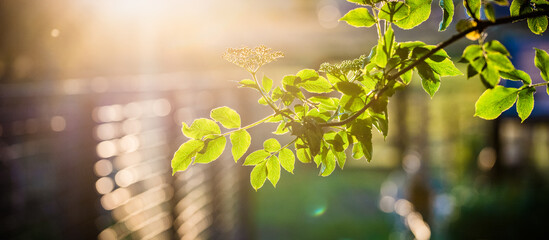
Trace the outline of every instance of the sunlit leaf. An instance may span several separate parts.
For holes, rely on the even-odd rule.
[[[239,82],[240,86],[238,87],[246,87],[254,89],[259,89],[257,83],[256,85],[255,81],[249,79],[245,79],[240,81]]]
[[[209,119],[203,118],[198,119],[194,120],[190,127],[185,124],[187,123],[182,122],[182,131],[185,136],[189,138],[196,139],[200,139],[205,136],[208,135],[216,134],[220,134],[220,129],[218,125],[213,121]]]
[[[463,3],[465,8],[468,15],[475,18],[476,19],[480,19],[481,0],[463,0]],[[467,6],[468,4],[468,8]]]
[[[275,188],[280,178],[281,170],[279,159],[274,155],[268,159],[266,164],[267,170],[267,177]]]
[[[543,79],[547,82],[549,82],[549,54],[545,51],[541,49],[535,48],[535,66],[540,70],[540,74]]]
[[[372,138],[371,127],[372,123],[370,121],[359,119],[352,125],[350,133],[356,138],[361,145],[361,149],[364,156],[368,161],[370,161],[372,157]]]
[[[230,139],[232,146],[232,150],[231,148],[233,158],[236,163],[245,153],[249,147],[251,143],[251,137],[249,133],[244,129],[240,129],[240,130],[234,132],[230,134]]]
[[[432,98],[434,95],[438,90],[440,86],[440,76],[433,71],[430,66],[425,63],[420,63],[416,68],[418,71],[418,73],[422,80],[422,87]]]
[[[486,42],[484,45],[484,49],[489,53],[493,52],[497,52],[502,54],[506,56],[510,56],[510,54],[504,45],[500,43],[500,42],[496,40],[491,40],[493,41]]]
[[[486,87],[488,88],[492,88],[499,84],[500,78],[500,77],[499,73],[497,69],[491,62],[487,62],[485,67],[482,71],[480,75],[481,80]]]
[[[195,158],[195,163],[208,163],[213,161],[219,158],[223,152],[225,148],[226,144],[226,138],[224,137],[218,137],[216,138],[211,140],[207,140],[205,143],[204,149],[203,149],[199,152]]]
[[[491,120],[496,118],[504,111],[512,107],[516,100],[519,90],[515,88],[508,88],[498,85],[491,89],[488,89],[480,96],[475,105],[475,115],[484,119]]]
[[[304,69],[302,70],[301,70],[295,75],[300,78],[302,82],[310,81],[314,81],[318,79],[319,77],[319,73],[312,69]]]
[[[301,87],[307,91],[313,93],[327,93],[332,91],[332,85],[323,77],[317,77],[317,79],[315,80],[306,81],[299,84],[297,85]]]
[[[536,91],[534,87],[528,87],[519,91],[518,96],[517,104],[516,106],[518,115],[521,119],[521,122],[523,122],[528,118],[532,111],[534,107],[534,95],[535,91]]]
[[[230,129],[235,128],[240,128],[241,124],[241,119],[239,114],[234,110],[228,107],[224,106],[225,107],[221,107],[213,109],[210,113],[210,117],[214,120],[220,123],[226,128]]]
[[[478,24],[474,21],[472,20],[462,19],[458,21],[456,25],[456,29],[458,32],[462,32],[470,28],[476,27],[477,25]],[[480,33],[477,31],[473,31],[466,34],[466,38],[472,41],[475,41],[479,39],[480,37]]]
[[[525,72],[520,70],[514,69],[512,70],[507,72],[501,71],[500,72],[501,77],[511,80],[521,81],[526,84],[528,84],[528,85],[532,83],[531,77]]]
[[[186,170],[192,161],[192,158],[204,147],[204,142],[198,140],[192,139],[184,143],[183,143],[175,153],[171,161],[171,166],[173,170],[173,174],[178,171],[182,171]]]
[[[265,93],[269,93],[273,85],[273,80],[265,76],[264,76],[262,80],[262,86]]]
[[[496,21],[495,10],[492,4],[492,3],[488,2],[490,3],[486,3],[484,7],[484,12],[486,17],[489,21],[494,22]]]
[[[287,171],[291,173],[293,173],[295,161],[295,157],[293,152],[290,149],[284,148],[279,153],[278,157],[281,164],[283,168]]]
[[[270,157],[271,154],[266,151],[262,149],[261,149],[253,152],[247,156],[243,165],[247,166],[252,165],[256,165],[265,160],[266,158]]]
[[[439,25],[439,31],[444,31],[449,26],[452,21],[454,13],[454,5],[453,0],[440,0],[439,5],[441,8],[443,12],[443,16],[442,20]]]
[[[363,91],[362,87],[356,83],[350,82],[338,82],[335,86],[339,91],[346,95],[353,96],[357,96],[364,92]]]
[[[281,147],[280,143],[275,139],[274,138],[270,138],[266,140],[265,140],[263,144],[265,151],[272,153],[278,151]]]
[[[514,67],[510,60],[507,57],[500,53],[496,52],[493,52],[487,55],[488,64],[490,64],[496,69],[502,71],[508,71],[514,69]]]
[[[483,52],[481,46],[474,44],[476,45],[470,45],[465,48],[462,55],[462,59],[464,59],[470,62],[477,58],[482,57],[483,57]]]
[[[326,154],[326,157],[322,159],[321,170],[320,169],[321,175],[322,176],[328,176],[334,171],[336,166],[336,162],[334,154],[330,151],[329,150]]]
[[[405,3],[410,7],[410,11],[408,16],[403,19],[396,22],[395,23],[399,28],[404,29],[411,29],[415,27],[428,19],[430,15],[431,11],[431,4],[432,0],[406,0]]]
[[[364,8],[355,8],[350,11],[341,18],[340,21],[344,21],[348,23],[350,25],[356,27],[370,27],[376,23],[376,21],[372,15],[370,13],[368,9]]]
[[[265,181],[267,178],[267,171],[266,162],[262,162],[254,167],[250,175],[250,181],[252,186],[256,191],[263,186]]]
[[[392,22],[400,20],[408,16],[410,10],[408,5],[404,3],[400,2],[387,2],[381,7],[378,18],[386,20]]]

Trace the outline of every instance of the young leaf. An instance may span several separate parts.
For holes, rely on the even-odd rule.
[[[350,25],[356,27],[370,27],[376,23],[376,21],[372,15],[370,14],[368,9],[364,8],[355,8],[350,11],[341,18],[340,17],[339,21],[345,21]]]
[[[441,22],[440,23],[439,27],[439,31],[444,31],[449,26],[452,21],[454,13],[454,5],[453,0],[440,0],[439,5],[443,11],[443,17]]]
[[[278,125],[276,130],[272,133],[278,135],[282,135],[288,133],[289,131],[288,127],[287,127],[285,122],[281,121],[279,125]]]
[[[262,86],[265,93],[269,93],[273,85],[273,80],[265,76],[264,76],[262,80]]]
[[[253,152],[247,156],[243,165],[246,166],[252,165],[256,165],[264,161],[264,160],[272,154],[269,154],[269,153],[262,149],[261,149]]]
[[[267,170],[267,177],[274,187],[276,187],[276,185],[280,178],[281,171],[279,159],[274,155],[268,159],[266,164]]]
[[[491,89],[487,89],[479,98],[475,104],[475,116],[485,119],[490,120],[497,118],[502,112],[512,107],[516,100],[519,90],[515,88],[508,88],[498,85]]]
[[[252,186],[256,191],[263,186],[265,181],[267,177],[267,171],[266,162],[262,162],[253,168],[250,175],[250,181]]]
[[[474,21],[472,20],[462,19],[458,21],[456,25],[456,29],[458,32],[462,32],[470,28],[477,26],[477,23]],[[466,34],[466,38],[472,41],[475,41],[479,39],[480,38],[480,34],[479,31],[473,31]]]
[[[188,127],[183,121],[182,126],[182,131],[185,136],[192,139],[200,139],[205,136],[208,135],[216,134],[220,134],[220,129],[218,125],[213,121],[209,119],[203,118],[199,119],[194,120],[190,127]]]
[[[549,55],[546,51],[536,48],[535,49],[535,66],[540,70],[540,74],[543,79],[547,82],[549,82]]]
[[[216,138],[205,142],[204,150],[203,148],[200,152],[199,152],[195,158],[195,163],[208,163],[213,161],[220,157],[223,152],[225,148],[226,142],[226,138],[224,137],[218,137]]]
[[[415,27],[428,19],[430,15],[431,11],[431,4],[432,0],[405,0],[405,2],[410,8],[410,12],[408,16],[401,20],[394,23],[402,29],[411,29]]]
[[[230,134],[230,139],[232,146],[232,150],[231,148],[233,159],[237,162],[239,158],[243,156],[249,147],[251,143],[251,137],[249,133],[244,129],[240,129],[240,130],[234,132]]]
[[[390,22],[394,22],[402,19],[408,16],[410,9],[409,11],[409,6],[404,3],[400,2],[386,2],[381,8],[379,14],[379,18],[382,19],[386,20]]]
[[[528,26],[531,31],[535,34],[540,35],[546,31],[548,25],[548,21],[547,16],[539,16],[541,17],[532,18],[528,18],[527,21]]]
[[[503,71],[500,71],[499,73],[503,78],[511,80],[522,81],[523,83],[528,85],[532,83],[531,77],[525,72],[520,70],[514,69],[512,70],[507,72]]]
[[[228,107],[224,106],[225,107],[220,107],[212,110],[210,114],[210,117],[214,120],[222,124],[225,128],[229,129],[236,128],[240,128],[241,124],[241,119],[239,114],[234,110]]]
[[[295,162],[295,158],[294,154],[290,149],[284,148],[279,153],[278,157],[281,164],[283,168],[287,171],[291,173],[293,173]]]
[[[533,87],[528,87],[519,91],[518,95],[517,106],[516,104],[518,116],[521,118],[521,122],[523,122],[528,118],[532,111],[534,106],[534,98],[535,88]]]
[[[263,144],[265,151],[272,153],[278,151],[281,147],[280,143],[275,139],[274,138],[270,138],[266,140],[265,140]]]
[[[362,149],[362,144],[361,144],[357,142],[357,143],[354,144],[352,150],[352,157],[357,160],[363,157],[364,157],[364,153]]]
[[[182,171],[186,170],[192,161],[192,158],[204,147],[204,142],[198,140],[192,139],[184,143],[183,143],[175,153],[171,161],[171,166],[173,170],[173,174],[178,171]]]

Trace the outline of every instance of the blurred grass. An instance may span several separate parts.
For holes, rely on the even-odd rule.
[[[258,192],[254,193],[253,220],[256,225],[256,239],[388,239],[393,223],[391,216],[380,211],[378,207],[379,187],[389,173],[385,170],[375,169],[345,169],[345,171],[336,170],[333,174],[326,178],[318,176],[316,169],[309,165],[297,167],[294,175],[284,172],[275,190],[269,181]]]

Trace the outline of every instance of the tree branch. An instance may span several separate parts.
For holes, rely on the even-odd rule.
[[[436,47],[420,58],[416,60],[409,65],[393,75],[388,76],[387,80],[390,81],[396,79],[405,73],[411,70],[415,67],[434,54],[438,51],[446,47],[460,39],[464,37],[469,33],[476,31],[482,32],[486,28],[498,25],[510,23],[524,20],[529,18],[533,18],[543,16],[549,16],[549,10],[545,10],[543,11],[537,11],[524,14],[496,19],[496,22],[486,21],[477,21],[478,25],[476,26],[454,35],[450,38],[436,45]],[[352,121],[365,112],[381,94],[387,90],[388,86],[387,85],[377,91],[372,100],[366,104],[359,110],[349,117],[341,121],[337,122],[332,122],[319,124],[319,126],[324,127],[339,126],[344,125]]]

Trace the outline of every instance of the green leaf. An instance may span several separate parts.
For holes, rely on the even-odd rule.
[[[360,5],[365,5],[363,6],[370,5],[373,3],[378,2],[378,0],[346,0],[349,2],[354,3]]]
[[[225,128],[229,129],[236,128],[240,128],[241,124],[241,119],[239,114],[234,110],[228,107],[224,106],[225,107],[220,107],[212,110],[210,113],[210,117],[214,120],[222,124]]]
[[[521,118],[521,122],[523,122],[528,118],[532,111],[534,107],[534,95],[535,91],[536,91],[534,87],[528,87],[519,91],[518,95],[517,106],[516,104],[518,116]]]
[[[539,16],[541,17],[532,18],[528,18],[527,21],[529,29],[535,34],[540,35],[546,31],[548,25],[548,21],[547,16]]]
[[[352,152],[352,157],[357,160],[365,156],[362,150],[362,145],[360,143],[356,143],[353,145]]]
[[[336,162],[334,154],[330,151],[328,151],[325,158],[322,158],[321,171],[320,169],[321,175],[322,177],[328,176],[334,171],[336,166]]]
[[[362,87],[356,83],[350,82],[338,82],[335,86],[339,91],[346,95],[353,96],[359,96],[363,91]]]
[[[478,20],[480,17],[481,1],[479,0],[464,0],[463,3],[465,8],[468,15]],[[473,12],[471,13],[467,7],[467,3],[468,4],[470,9]]]
[[[254,89],[259,89],[259,88],[255,82],[255,81],[249,79],[245,79],[240,81],[239,82],[240,86],[238,87],[246,87]]]
[[[269,93],[272,88],[273,84],[273,80],[265,76],[264,76],[262,80],[262,86],[265,93]]]
[[[462,55],[462,59],[464,59],[470,62],[477,58],[482,57],[483,57],[483,52],[481,46],[474,44],[475,45],[470,45],[465,48]]]
[[[295,143],[296,155],[299,161],[300,161],[303,163],[308,163],[312,161],[310,151],[306,148],[305,144],[301,138],[298,138]]]
[[[507,57],[500,53],[493,52],[488,54],[487,55],[487,59],[489,64],[490,64],[496,69],[500,71],[508,71],[514,69],[514,67],[510,60]]]
[[[440,76],[433,71],[430,66],[425,63],[420,63],[416,68],[418,71],[418,73],[422,80],[422,86],[423,88],[431,97],[432,98],[439,88],[441,83],[440,82]]]
[[[195,163],[208,163],[213,161],[220,157],[224,150],[226,145],[226,138],[224,137],[217,137],[217,138],[209,140],[208,139],[205,143],[204,149],[201,150],[197,155],[195,159]],[[202,152],[204,153],[199,153]]]
[[[510,7],[510,15],[513,16],[517,16],[524,12],[528,9],[530,9],[529,0],[513,0]]]
[[[449,26],[452,21],[454,13],[454,5],[453,0],[440,0],[439,5],[441,8],[443,12],[443,17],[441,22],[440,23],[439,27],[439,31],[444,31]]]
[[[512,80],[521,81],[526,84],[528,84],[528,85],[532,83],[531,77],[525,72],[520,70],[514,69],[512,70],[507,72],[501,71],[499,72],[501,76],[502,77],[506,79]]]
[[[309,81],[314,81],[318,79],[319,77],[319,75],[315,70],[311,69],[303,69],[296,74],[296,76],[300,78],[302,82]]]
[[[306,81],[298,84],[299,87],[301,87],[307,91],[313,93],[328,93],[332,91],[332,85],[323,77],[318,77],[316,80],[312,81]]]
[[[369,121],[362,119],[360,119],[355,121],[352,126],[351,129],[350,133],[356,138],[361,146],[360,147],[362,151],[363,156],[369,161],[371,160],[372,156],[372,138],[371,127],[372,123]]]
[[[171,165],[173,170],[173,174],[178,171],[182,171],[186,170],[192,161],[192,158],[204,147],[204,142],[198,140],[192,139],[184,143],[183,143],[175,153],[171,161]]]
[[[232,150],[231,148],[233,158],[236,163],[245,153],[249,147],[251,143],[251,137],[249,133],[244,129],[240,129],[240,130],[234,132],[230,134],[230,139],[232,146]]]
[[[288,127],[287,127],[285,122],[280,122],[280,123],[277,127],[277,128],[273,134],[280,135],[282,135],[288,133],[289,131]]]
[[[359,97],[357,97],[346,95],[342,95],[340,101],[340,105],[346,110],[353,112],[360,110],[364,105],[364,101]]]
[[[487,4],[486,2],[484,9],[485,15],[488,20],[492,22],[494,22],[496,21],[495,10],[492,3],[488,2]]]
[[[262,162],[267,158],[271,156],[271,154],[266,151],[262,149],[261,149],[253,152],[247,156],[243,165],[246,166],[252,165],[256,165]]]
[[[415,27],[428,19],[430,15],[431,11],[431,4],[432,0],[406,0],[405,2],[410,8],[410,14],[405,18],[394,23],[402,29],[411,29]]]
[[[279,153],[278,157],[281,164],[283,168],[287,171],[291,173],[293,173],[295,162],[295,158],[294,154],[290,149],[284,148]]]
[[[492,88],[499,84],[500,79],[498,70],[497,69],[492,63],[493,62],[487,62],[485,69],[483,69],[480,75],[481,80],[486,87],[488,88]]]
[[[536,48],[535,49],[535,66],[540,70],[540,74],[543,79],[547,82],[549,82],[549,55],[546,51]]]
[[[262,162],[254,167],[250,175],[250,181],[252,186],[256,191],[263,186],[265,181],[267,178],[267,171],[266,162]]]
[[[376,23],[376,21],[372,15],[370,13],[368,9],[364,8],[355,8],[350,11],[341,18],[340,21],[345,21],[350,25],[356,27],[370,27]]]
[[[215,134],[220,134],[220,129],[218,125],[213,121],[209,119],[203,118],[199,119],[194,120],[190,127],[188,127],[183,121],[182,126],[182,131],[185,136],[192,139],[201,139],[205,136]]]
[[[388,121],[388,115],[386,109],[384,112],[378,113],[370,111],[369,112],[369,113],[372,118],[374,127],[385,137],[387,137],[388,131],[388,126],[389,128]]]
[[[500,43],[500,42],[496,40],[492,40],[484,44],[484,49],[489,53],[495,52],[500,53],[506,56],[510,56],[510,54],[504,45]]]
[[[280,143],[275,139],[274,138],[270,138],[266,140],[265,140],[263,144],[265,151],[272,153],[278,151],[281,147]]]
[[[410,11],[409,6],[404,3],[400,2],[387,2],[381,7],[378,18],[386,20],[392,22],[400,20],[408,16],[409,12]]]
[[[267,177],[274,187],[276,187],[276,185],[280,178],[281,170],[279,159],[274,155],[268,159],[266,164],[267,170]]]
[[[333,111],[337,110],[338,104],[338,99],[334,98],[327,97],[321,96],[317,96],[309,98],[309,101],[319,104],[318,107],[319,109]]]
[[[436,62],[429,59],[425,60],[425,61],[431,68],[434,72],[441,76],[456,76],[463,75],[460,70],[456,68],[452,61],[450,59],[446,59],[440,62]]]
[[[515,88],[508,88],[498,85],[491,89],[488,89],[480,96],[475,105],[475,116],[485,119],[489,120],[497,118],[502,112],[512,107],[516,100],[519,90]]]

